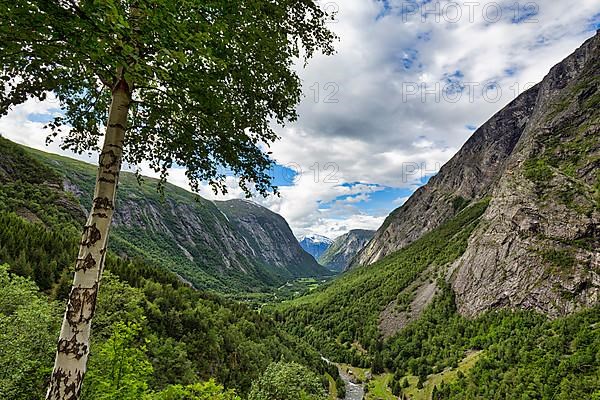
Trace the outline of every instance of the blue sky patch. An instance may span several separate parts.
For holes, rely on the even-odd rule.
[[[379,1],[382,5],[382,9],[378,15],[377,14],[376,20],[378,20],[385,17],[387,15],[389,15],[392,9],[389,0],[379,0]]]
[[[513,14],[511,22],[514,24],[529,23],[535,23],[539,21],[535,18],[539,13],[539,4],[532,2],[525,3],[516,3],[508,9]]]
[[[27,120],[31,122],[38,123],[47,123],[53,120],[53,118],[54,118],[52,113],[54,112],[61,111],[57,109],[55,110],[48,110],[48,113],[32,113],[27,115]]]
[[[410,189],[401,188],[385,187],[377,185],[368,185],[379,187],[380,190],[371,192],[363,192],[368,195],[368,199],[364,200],[360,196],[358,201],[353,201],[353,198],[362,194],[356,194],[339,196],[332,201],[326,202],[320,202],[319,210],[330,210],[339,205],[352,207],[359,212],[371,215],[383,216],[387,214],[401,205],[400,199],[408,198],[414,191]],[[350,187],[355,184],[343,184],[342,186]]]
[[[272,184],[279,187],[294,186],[295,182],[298,177],[298,172],[292,168],[276,164],[270,171],[272,179]]]
[[[596,14],[590,18],[589,23],[589,30],[592,31],[596,31],[600,29],[600,13],[598,13]]]
[[[459,70],[454,71],[456,72],[450,73],[445,73],[442,78],[442,82],[445,83],[444,87],[444,91],[449,95],[453,95],[458,94],[463,92],[465,88],[463,81],[464,77],[464,73]]]
[[[505,76],[510,77],[511,77],[515,76],[518,72],[519,71],[517,67],[515,65],[504,70],[504,72]]]
[[[329,210],[333,211],[339,207],[350,207],[360,213],[377,216],[385,216],[395,209],[399,207],[420,187],[428,183],[429,179],[436,174],[431,174],[418,179],[419,183],[410,188],[401,188],[384,186],[376,184],[368,184],[356,182],[350,183],[346,183],[339,185],[345,187],[353,187],[357,185],[368,186],[379,189],[371,192],[367,191],[346,195],[339,196],[333,200],[327,202],[319,201],[319,209],[323,211]],[[363,198],[366,193],[369,198]],[[335,212],[330,217],[335,218]]]
[[[430,31],[426,31],[428,32],[422,32],[417,35],[417,39],[425,42],[429,42],[432,38],[432,32]]]
[[[400,61],[402,65],[405,70],[409,70],[413,68],[417,62],[418,58],[419,52],[418,50],[411,48],[403,49],[401,54],[399,55]],[[417,66],[422,67],[421,63]]]

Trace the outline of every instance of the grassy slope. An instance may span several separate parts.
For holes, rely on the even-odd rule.
[[[368,384],[368,388],[366,396],[366,400],[395,400],[398,398],[393,395],[389,389],[389,387],[393,374],[384,374],[382,375],[375,376],[373,380]]]
[[[453,369],[449,368],[441,372],[441,373],[429,375],[427,379],[424,383],[422,389],[418,389],[417,385],[419,378],[415,376],[406,376],[409,386],[403,390],[403,393],[409,396],[413,400],[430,400],[431,398],[434,387],[439,386],[443,381],[447,384],[451,383],[455,383],[458,379],[459,372],[466,374],[473,368],[483,355],[483,351],[478,351],[476,352],[471,352],[464,360],[460,362],[458,367]]]
[[[328,393],[328,399],[331,400],[336,400],[338,399],[336,383],[334,378],[328,373],[326,373],[325,376],[329,384]]]
[[[448,368],[439,373],[429,375],[423,385],[422,389],[417,389],[418,377],[411,375],[406,376],[409,386],[402,390],[404,394],[409,396],[413,400],[430,400],[434,387],[440,385],[443,381],[447,384],[455,383],[458,379],[459,372],[466,374],[472,369],[477,362],[483,355],[482,351],[470,352],[459,364],[457,368]],[[393,374],[389,373],[376,375],[366,383],[367,388],[366,395],[366,400],[396,400],[397,396],[393,395],[390,388],[392,383]],[[369,370],[364,368],[358,368],[350,366],[346,364],[340,364],[341,369],[349,370],[362,382],[366,382]]]

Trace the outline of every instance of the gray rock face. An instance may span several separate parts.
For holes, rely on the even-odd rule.
[[[295,278],[329,275],[328,271],[302,250],[286,221],[280,216],[257,204],[242,200],[212,202],[171,184],[165,184],[163,198],[157,191],[157,181],[146,177],[141,185],[133,174],[124,171],[120,177],[116,208],[110,240],[110,249],[123,256],[140,257],[174,272],[197,288],[224,292],[257,291],[269,290]],[[24,148],[15,156],[8,157],[14,147],[22,148],[0,139],[0,170],[11,172],[10,177],[18,173],[25,175],[25,171],[49,169],[43,176],[52,176],[52,182],[33,176],[30,183],[52,187],[58,194],[55,204],[83,223],[91,205],[96,173],[95,166],[67,158]],[[24,209],[22,215],[32,218]],[[5,175],[0,174],[1,185]]]
[[[572,55],[553,68],[541,83],[523,94],[481,127],[449,163],[402,207],[391,214],[372,240],[356,258],[356,264],[369,264],[407,245],[451,218],[468,202],[487,197],[492,200],[478,226],[471,236],[466,251],[449,269],[446,276],[455,293],[458,309],[464,316],[475,316],[489,309],[502,308],[533,309],[555,318],[600,302],[600,32]]]
[[[354,261],[353,265],[366,265],[371,264],[417,240],[424,234],[436,228],[454,216],[469,202],[485,197],[504,171],[506,162],[520,138],[534,108],[538,87],[535,87],[515,100],[477,130],[458,153],[424,186],[419,189],[403,206],[391,213],[370,242],[359,254]]]
[[[245,255],[246,257],[256,259],[265,265],[269,265],[288,273],[293,277],[317,276],[322,274],[326,271],[316,263],[314,259],[300,247],[287,222],[282,216],[252,202],[244,200],[232,200],[221,202],[215,202],[216,206],[224,214],[237,233],[250,250]]]
[[[384,339],[390,338],[403,329],[410,323],[419,319],[425,310],[433,301],[438,291],[437,286],[435,282],[421,282],[417,281],[403,292],[408,293],[414,290],[414,295],[409,305],[403,309],[399,308],[397,300],[392,301],[380,314],[378,327]]]
[[[534,111],[520,141],[508,161],[506,170],[492,194],[492,199],[479,227],[472,236],[466,252],[453,266],[454,272],[451,279],[460,312],[471,317],[491,308],[501,307],[533,309],[554,317],[571,313],[579,308],[596,304],[600,299],[600,173],[598,166],[600,154],[600,37],[597,36],[552,70],[540,85]]]
[[[148,242],[141,246],[147,253],[149,248],[156,250],[160,262],[173,259],[174,263],[187,265],[187,269],[177,270],[177,266],[171,267],[184,277],[192,281],[195,286],[200,286],[202,278],[195,276],[194,270],[200,271],[209,278],[214,278],[226,284],[230,283],[245,290],[259,289],[265,286],[279,285],[287,280],[300,277],[319,276],[328,272],[308,254],[302,250],[287,223],[281,216],[257,204],[243,200],[212,202],[199,198],[195,200],[179,189],[170,186],[171,195],[167,194],[163,203],[136,195],[133,187],[126,191],[127,197],[121,200],[114,219],[114,234],[128,243],[133,235],[143,236]],[[130,254],[127,245],[123,252]]]
[[[353,259],[364,246],[371,240],[375,233],[375,231],[367,230],[360,230],[352,230],[345,234],[335,239],[334,241],[324,254],[319,258],[319,262],[328,269],[335,272],[341,272],[347,270],[350,266]]]

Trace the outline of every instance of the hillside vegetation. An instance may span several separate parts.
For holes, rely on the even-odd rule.
[[[198,288],[227,293],[270,291],[289,280],[326,275],[327,271],[300,248],[285,220],[267,209],[246,201],[212,202],[170,184],[165,184],[162,195],[157,189],[158,181],[145,177],[141,183],[133,173],[123,172],[119,182],[118,207],[111,235],[111,248],[115,253],[129,257],[138,257],[177,273]],[[0,138],[0,178],[4,183],[4,201],[11,204],[15,211],[32,220],[56,217],[56,222],[76,220],[82,223],[91,204],[96,171],[91,164],[23,147]],[[28,205],[18,203],[28,199],[34,200]]]
[[[326,351],[328,355],[340,357],[354,365],[365,365],[367,359],[354,344],[360,344],[360,348],[373,351],[379,347],[379,314],[393,301],[399,301],[398,307],[409,304],[411,297],[403,291],[418,279],[437,280],[437,271],[435,267],[443,267],[460,256],[466,247],[467,240],[487,206],[486,200],[467,208],[453,220],[404,249],[368,267],[354,269],[310,295],[285,303],[276,309],[280,320],[296,335],[307,338],[312,343]]]
[[[371,383],[373,390],[387,390],[395,395],[424,396],[423,393],[434,393],[434,399],[552,399],[585,398],[584,393],[600,394],[600,305],[569,317],[552,321],[537,313],[528,311],[490,311],[475,319],[465,318],[457,312],[454,294],[444,279],[445,267],[461,255],[487,206],[486,200],[466,208],[453,219],[407,247],[370,266],[354,269],[312,294],[275,307],[276,317],[290,333],[306,338],[314,346],[333,360],[367,368],[375,375],[386,373]],[[391,303],[398,309],[408,309],[416,292],[414,282],[435,283],[437,287],[435,296],[419,315],[395,334],[384,339],[378,325],[383,312]],[[482,355],[464,367],[470,353],[483,351]]]
[[[89,378],[84,395],[87,399],[99,398],[95,394],[115,389],[115,377],[104,365],[115,365],[115,355],[111,349],[121,347],[128,350],[120,359],[125,368],[122,377],[123,393],[114,392],[112,398],[138,400],[144,395],[170,389],[171,385],[205,385],[195,387],[200,394],[212,390],[201,382],[211,379],[244,395],[270,363],[282,360],[298,362],[321,374],[327,372],[337,378],[337,371],[326,365],[311,347],[281,330],[268,314],[260,314],[241,304],[216,295],[192,289],[174,274],[141,258],[125,259],[110,251],[106,258],[107,270],[99,296],[98,313],[94,321],[94,336]],[[0,138],[1,151],[11,156],[1,159],[0,178],[0,273],[0,351],[0,398],[29,400],[43,397],[54,358],[56,341],[66,297],[70,288],[83,212],[73,196],[60,190],[61,178],[51,170],[45,170],[46,178],[41,181],[39,172],[47,167],[31,157],[20,147]]]

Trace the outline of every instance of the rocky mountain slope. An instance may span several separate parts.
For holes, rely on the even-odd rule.
[[[488,121],[430,183],[416,193],[402,208],[394,212],[359,256],[367,265],[355,267],[328,284],[279,306],[277,314],[289,331],[307,338],[326,358],[386,374],[385,381],[369,388],[389,386],[389,398],[484,399],[518,399],[525,393],[532,398],[583,399],[600,392],[600,362],[596,356],[600,338],[600,32],[569,57],[552,69],[542,82],[524,94]],[[460,370],[475,353],[482,356],[467,369]]]
[[[371,239],[376,231],[358,230],[353,230],[335,239],[331,245],[327,250],[318,260],[320,264],[332,271],[339,272],[345,271],[349,267],[352,260],[356,255]]]
[[[446,164],[441,168],[440,172],[429,180],[428,184],[418,189],[403,206],[391,213],[379,229],[370,243],[359,253],[353,264],[358,265],[371,264],[400,249],[411,243],[450,219],[469,203],[484,198],[498,181],[504,170],[508,159],[519,140],[534,109],[539,88],[536,86],[525,93],[494,116],[474,133],[459,152]]]
[[[450,278],[459,310],[466,315],[476,315],[487,309],[499,307],[534,309],[554,317],[571,313],[579,308],[597,304],[600,300],[600,33],[553,69],[538,87],[535,107],[517,145],[508,159],[501,178],[491,193],[492,199],[479,227],[472,236],[465,253],[453,266]]]
[[[123,173],[120,182],[117,210],[111,235],[111,248],[118,253],[132,257],[142,257],[175,272],[198,288],[213,289],[225,292],[263,290],[294,278],[318,276],[328,273],[312,257],[301,249],[285,220],[280,216],[262,207],[247,201],[236,200],[221,202],[211,202],[170,184],[166,185],[164,199],[156,192],[156,180],[145,178],[141,186],[132,173]],[[90,205],[94,182],[95,168],[86,163],[18,146],[27,156],[40,161],[61,177],[62,185],[55,190],[65,192],[62,202],[80,216],[83,220]],[[13,176],[12,170],[20,168],[22,161],[12,166],[10,154],[0,154],[0,169],[7,178]],[[34,219],[36,210],[19,210]]]
[[[277,311],[288,330],[307,338],[325,357],[392,375],[389,387],[396,397],[459,399],[520,398],[526,389],[532,398],[588,398],[590,393],[598,393],[600,364],[594,355],[599,344],[600,308],[600,32],[553,69],[540,84],[525,93],[488,121],[430,183],[416,193],[402,208],[394,212],[359,256],[369,265],[355,267],[328,284],[280,306]],[[460,378],[449,387],[431,378],[457,369],[472,353],[484,354],[465,378]],[[585,388],[576,389],[583,381]]]
[[[321,235],[311,234],[313,235],[307,235],[302,237],[299,242],[301,247],[310,254],[317,260],[323,255],[332,244],[334,242],[331,239]]]
[[[579,308],[598,303],[600,293],[600,33],[553,69],[542,82],[519,97],[482,126],[456,155],[429,183],[417,191],[405,205],[391,214],[372,240],[356,258],[356,264],[370,264],[406,246],[450,220],[468,204],[490,197],[490,205],[476,231],[472,234],[465,252],[451,267],[445,275],[456,295],[456,302],[461,313],[473,316],[491,308],[519,308],[532,309],[554,316],[565,315]]]
[[[291,277],[321,276],[325,271],[316,264],[311,256],[300,247],[287,222],[283,217],[253,202],[246,200],[215,201],[218,209],[224,214],[237,233],[243,240],[252,254],[252,258],[259,260],[264,265],[274,267],[282,271],[289,270]]]

